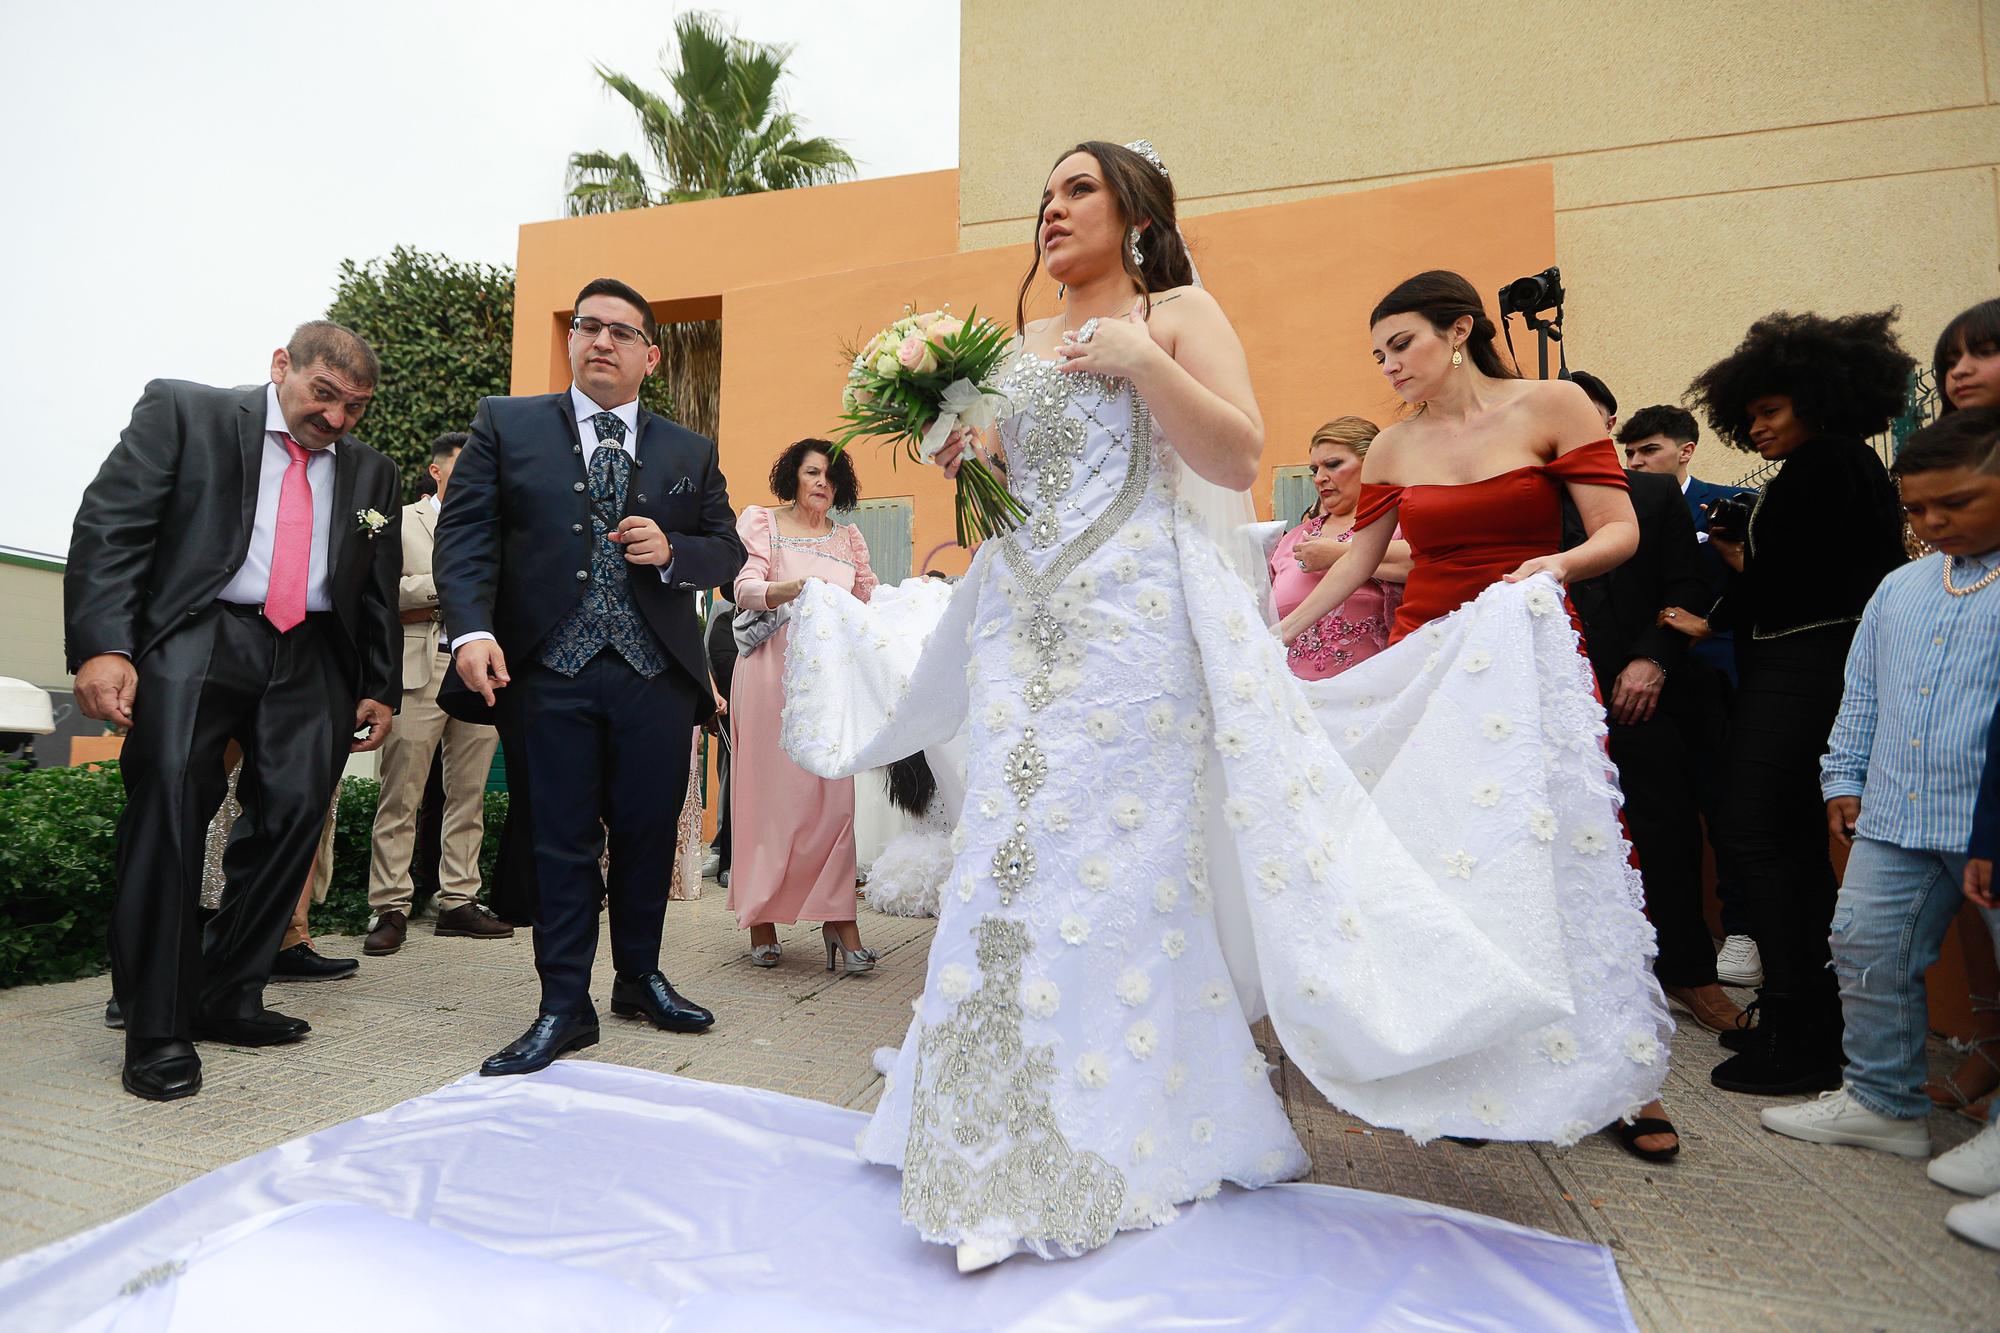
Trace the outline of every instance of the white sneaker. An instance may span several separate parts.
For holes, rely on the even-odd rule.
[[[1854,1100],[1845,1087],[1819,1096],[1816,1100],[1792,1106],[1767,1108],[1761,1112],[1760,1121],[1765,1128],[1793,1138],[1815,1143],[1859,1146],[1913,1158],[1929,1157],[1932,1142],[1924,1119],[1902,1120],[1880,1115]]]
[[[1959,1193],[1983,1197],[2000,1193],[2000,1124],[1990,1124],[1973,1138],[1932,1160],[1927,1167],[1927,1174],[1933,1182]]]
[[[1757,987],[1763,984],[1764,976],[1759,949],[1754,940],[1746,935],[1729,935],[1716,958],[1717,978],[1722,985],[1740,987]]]
[[[1963,1238],[1990,1249],[2000,1250],[2000,1192],[1980,1200],[1956,1205],[1946,1213],[1946,1224],[1949,1230]]]

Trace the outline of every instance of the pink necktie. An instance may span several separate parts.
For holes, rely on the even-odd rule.
[[[312,494],[307,469],[310,453],[286,433],[279,436],[291,458],[283,477],[277,512],[268,588],[264,611],[267,619],[281,632],[287,631],[304,619],[306,612],[306,595],[312,548],[313,510]]]

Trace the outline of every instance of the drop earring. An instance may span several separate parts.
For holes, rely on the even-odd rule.
[[[1140,247],[1141,230],[1135,226],[1128,230],[1128,239],[1129,255],[1134,268],[1143,267],[1144,257]]]
[[[1451,365],[1456,368],[1462,366],[1463,362],[1463,354],[1458,348],[1454,347],[1451,357]]]

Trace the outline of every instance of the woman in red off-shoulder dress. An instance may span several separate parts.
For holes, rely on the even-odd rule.
[[[1413,565],[1389,640],[1391,645],[1431,620],[1450,614],[1499,580],[1516,582],[1544,572],[1563,584],[1605,573],[1633,555],[1639,534],[1623,471],[1597,411],[1579,386],[1560,381],[1524,380],[1500,358],[1493,325],[1471,283],[1456,273],[1432,270],[1407,280],[1381,300],[1369,318],[1375,359],[1401,399],[1417,408],[1412,416],[1382,431],[1367,454],[1350,552],[1278,627],[1287,645],[1372,574],[1398,524],[1411,549]],[[1656,1101],[1618,1130],[1622,1143],[1642,1157],[1660,1161],[1678,1151],[1678,1138]],[[1588,538],[1577,547],[1560,551],[1562,496],[1566,491],[1579,512]]]

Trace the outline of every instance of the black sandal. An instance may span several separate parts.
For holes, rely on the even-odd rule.
[[[1665,1162],[1674,1159],[1680,1150],[1680,1135],[1671,1121],[1660,1117],[1641,1117],[1631,1121],[1619,1120],[1608,1127],[1625,1149],[1637,1157],[1650,1162]],[[1676,1140],[1672,1147],[1663,1149],[1642,1147],[1636,1142],[1640,1137],[1673,1133]]]

